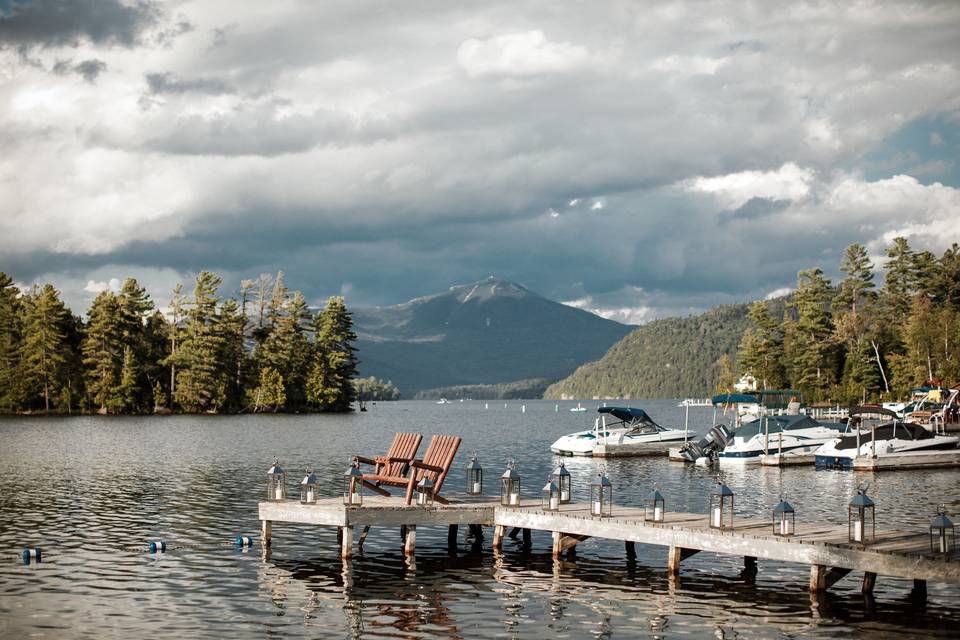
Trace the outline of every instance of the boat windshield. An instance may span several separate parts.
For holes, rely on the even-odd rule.
[[[607,423],[606,428],[617,427],[621,424],[625,427],[630,428],[630,433],[654,433],[665,429],[653,421],[646,412],[642,409],[630,407],[599,407],[598,412],[602,414],[609,414],[618,419],[619,423]]]
[[[921,440],[932,439],[934,435],[919,425],[894,421],[878,425],[874,429],[866,428],[860,433],[860,445],[872,440],[874,436],[879,441],[891,439],[895,437],[904,440]],[[853,434],[842,437],[836,446],[837,449],[846,449],[857,448],[857,435]]]
[[[757,435],[763,434],[765,431],[771,434],[786,431],[821,427],[833,429],[841,433],[846,426],[838,423],[821,423],[806,415],[783,415],[765,417],[745,423],[735,431],[735,435],[746,440]]]

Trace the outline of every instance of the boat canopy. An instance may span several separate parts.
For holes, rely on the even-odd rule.
[[[766,432],[771,434],[786,431],[819,427],[823,427],[836,430],[839,436],[845,428],[844,424],[819,422],[806,415],[799,414],[797,415],[782,415],[765,417],[745,423],[735,431],[735,435],[747,440],[756,435]]]
[[[851,418],[858,416],[866,415],[887,416],[896,419],[900,418],[899,414],[889,409],[878,406],[853,406],[849,408],[848,415]]]
[[[870,442],[875,438],[878,442],[895,438],[915,441],[933,439],[935,435],[920,426],[911,423],[891,422],[877,426],[871,430],[860,433],[859,441],[861,445]],[[835,445],[838,450],[857,448],[857,434],[850,435],[846,435]]]
[[[650,424],[658,426],[643,409],[628,407],[610,407],[604,406],[597,409],[599,413],[608,413],[622,421],[630,424],[639,423]]]
[[[735,393],[725,393],[716,395],[711,398],[711,403],[716,406],[719,405],[746,404],[755,404],[759,402],[758,395]]]

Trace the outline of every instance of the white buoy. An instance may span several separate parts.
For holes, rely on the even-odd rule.
[[[525,413],[526,408],[525,405],[522,405],[522,413]]]
[[[486,402],[484,408],[487,409],[489,408],[489,404],[487,403]]]
[[[235,541],[237,548],[249,548],[253,546],[253,539],[249,536],[237,535]]]
[[[150,541],[149,545],[149,549],[151,553],[164,553],[167,549],[166,541],[158,540],[156,541]]]

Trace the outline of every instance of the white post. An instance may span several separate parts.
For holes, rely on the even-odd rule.
[[[769,422],[768,418],[763,418],[764,422],[764,456],[768,455],[768,441],[769,435],[768,431],[769,427]]]
[[[689,403],[685,403],[685,418],[684,439],[685,443],[688,439],[688,434],[689,412]]]

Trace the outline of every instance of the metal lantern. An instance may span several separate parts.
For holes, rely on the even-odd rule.
[[[514,463],[511,459],[508,463],[506,471],[501,475],[501,505],[505,506],[520,507],[520,477],[516,472]]]
[[[429,477],[423,476],[416,486],[416,504],[419,506],[429,506],[433,504],[434,498],[434,483]]]
[[[267,499],[271,501],[281,501],[286,498],[285,477],[285,472],[279,463],[279,459],[275,457],[275,461],[267,473],[268,480],[267,489]]]
[[[313,504],[317,502],[318,488],[318,479],[311,469],[305,471],[306,474],[300,484],[300,502],[306,504]]]
[[[344,474],[343,479],[343,504],[348,505],[357,506],[362,505],[363,493],[362,473],[360,469],[360,463],[355,457],[351,465]]]
[[[482,487],[483,471],[475,452],[466,467],[466,493],[469,495],[478,495],[482,494]]]
[[[564,462],[561,461],[558,466],[551,475],[551,481],[557,485],[559,490],[559,500],[561,504],[566,504],[571,502],[571,474],[566,468]]]
[[[557,484],[550,478],[542,490],[542,507],[544,510],[555,511],[559,510],[560,501],[560,490]]]
[[[718,475],[717,483],[710,496],[710,520],[709,527],[716,529],[725,529],[733,527],[734,492],[726,485],[722,482]]]
[[[772,515],[772,526],[774,535],[780,537],[788,537],[795,534],[795,511],[791,504],[781,498],[781,502],[774,507]]]
[[[872,542],[875,537],[875,504],[866,494],[867,486],[857,489],[857,495],[850,501],[848,509],[848,542],[864,544]]]
[[[645,500],[644,507],[644,521],[649,522],[661,523],[664,521],[665,507],[665,503],[664,498],[655,485],[650,493]]]
[[[938,511],[938,515],[933,521],[930,526],[930,537],[931,551],[937,554],[948,555],[955,552],[956,548],[956,544],[955,527],[952,521],[946,516],[944,507],[942,506]]]
[[[610,517],[612,510],[612,485],[608,477],[601,471],[599,471],[596,478],[591,483],[591,515],[601,517]]]

